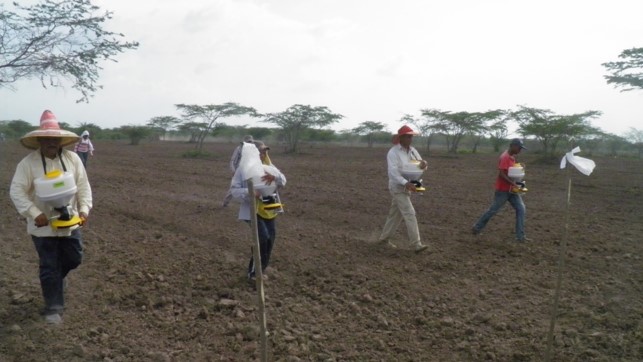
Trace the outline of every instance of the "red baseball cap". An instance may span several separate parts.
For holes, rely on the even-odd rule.
[[[398,136],[405,135],[417,135],[420,133],[413,131],[413,129],[406,125],[404,125],[398,130],[397,134]]]

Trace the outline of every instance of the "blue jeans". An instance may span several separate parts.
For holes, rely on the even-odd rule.
[[[82,162],[86,169],[86,167],[87,161],[89,156],[89,152],[77,152]]]
[[[262,270],[263,272],[267,268],[275,241],[276,236],[275,219],[265,219],[257,215],[257,225],[260,248],[260,253]],[[255,266],[253,256],[252,254],[250,260],[248,267],[248,277],[255,277]]]
[[[496,191],[495,194],[493,203],[490,207],[480,218],[474,226],[475,231],[481,231],[492,217],[501,209],[504,204],[508,201],[515,210],[516,214],[515,231],[517,241],[518,240],[525,240],[524,221],[526,213],[526,208],[520,194],[508,192]]]
[[[63,280],[69,272],[77,267],[81,264],[83,254],[83,250],[80,230],[77,229],[72,231],[71,235],[67,237],[37,237],[32,235],[33,241],[39,256],[39,274],[42,292],[45,302],[45,314],[61,313],[64,307],[64,299]]]

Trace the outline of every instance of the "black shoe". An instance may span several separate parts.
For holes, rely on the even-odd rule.
[[[474,227],[472,227],[471,231],[473,235],[479,235],[481,231],[482,230],[479,230]]]
[[[247,282],[248,287],[253,288],[251,289],[256,290],[256,277],[253,275],[248,275],[246,280]]]

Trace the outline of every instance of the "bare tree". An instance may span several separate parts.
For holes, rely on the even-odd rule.
[[[181,112],[184,119],[189,120],[201,120],[201,122],[195,122],[191,124],[198,127],[198,134],[196,140],[196,147],[199,153],[202,151],[203,143],[204,139],[212,130],[216,126],[218,121],[222,118],[234,116],[248,115],[254,117],[259,116],[254,108],[242,106],[236,103],[229,102],[222,104],[198,105],[176,104],[177,109]]]
[[[88,0],[45,0],[34,5],[26,6],[13,2],[14,11],[5,10],[4,5],[0,3],[0,88],[4,87],[13,88],[12,84],[22,79],[39,78],[43,87],[51,86],[55,87],[63,85],[63,79],[71,80],[73,88],[78,90],[83,95],[77,102],[86,101],[102,86],[97,84],[100,68],[100,61],[109,60],[115,61],[114,57],[118,54],[138,47],[138,42],[124,42],[120,40],[125,35],[104,30],[103,23],[112,18],[112,12],[96,13],[99,9]]]
[[[366,121],[361,123],[357,127],[353,129],[353,132],[357,134],[366,136],[369,149],[373,146],[374,138],[373,137],[376,132],[380,132],[385,129],[385,125],[380,122]]]
[[[159,131],[161,134],[162,139],[165,139],[167,132],[173,128],[181,122],[177,117],[171,116],[159,116],[151,118],[148,122],[147,125]]]
[[[597,117],[602,113],[598,111],[588,111],[583,113],[568,115],[558,115],[549,110],[519,106],[519,110],[512,113],[512,116],[518,121],[519,125],[518,131],[524,136],[534,136],[543,146],[544,153],[555,153],[557,146],[562,142],[567,143],[574,142],[580,139],[585,135],[594,133],[595,129],[590,125],[590,119]]]
[[[324,127],[336,122],[343,117],[341,114],[332,113],[327,107],[321,106],[315,107],[308,105],[295,104],[284,111],[279,113],[268,114],[264,121],[265,122],[274,124],[281,128],[288,144],[287,152],[297,152],[300,137],[305,130]]]
[[[485,131],[485,122],[491,116],[496,117],[496,111],[491,111],[483,113],[477,112],[466,112],[462,111],[453,113],[448,111],[443,111],[436,109],[425,109],[421,110],[424,126],[432,130],[445,136],[448,150],[451,153],[457,153],[460,142],[465,135],[470,134],[478,135]]]
[[[643,47],[635,48],[623,50],[618,57],[624,60],[604,63],[602,65],[612,74],[604,76],[607,80],[607,84],[612,84],[616,87],[621,87],[623,91],[628,91],[636,89],[643,89]]]
[[[494,152],[499,152],[500,148],[506,141],[508,134],[507,119],[500,119],[491,123],[488,128],[487,133],[489,137],[494,150]]]
[[[497,120],[506,113],[502,110],[490,110],[485,112],[478,112],[470,113],[470,119],[468,127],[468,133],[474,137],[474,144],[472,149],[472,153],[476,153],[479,145],[483,138],[488,134],[493,134],[494,130],[491,128],[497,125]],[[500,121],[504,123],[504,120]]]

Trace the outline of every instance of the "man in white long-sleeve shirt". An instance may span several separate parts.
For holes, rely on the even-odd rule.
[[[72,174],[78,190],[69,203],[70,214],[79,216],[82,223],[87,220],[92,204],[92,193],[85,169],[79,156],[74,152],[62,149],[65,146],[73,144],[80,138],[75,134],[61,129],[52,111],[44,111],[40,121],[40,128],[26,134],[20,141],[25,147],[36,150],[22,159],[16,169],[10,188],[10,196],[17,210],[27,221],[27,231],[31,236],[40,259],[40,281],[45,304],[44,316],[47,323],[57,324],[63,321],[61,317],[64,307],[64,280],[68,273],[80,265],[83,253],[81,236],[78,224],[62,228],[49,227],[51,219],[59,217],[59,213],[37,198],[35,192],[34,180],[52,171],[57,170]]]
[[[421,252],[429,247],[421,242],[415,210],[410,198],[411,192],[416,192],[416,188],[415,184],[404,178],[401,173],[404,165],[414,161],[420,161],[420,169],[425,169],[427,165],[426,161],[422,160],[417,150],[411,146],[413,135],[417,134],[410,127],[405,125],[399,129],[397,133],[393,138],[394,145],[389,151],[387,155],[387,163],[389,182],[389,190],[392,196],[392,201],[386,222],[379,238],[379,242],[395,247],[389,240],[392,235],[397,229],[400,223],[404,221],[406,226],[409,240],[412,247],[416,252]]]

